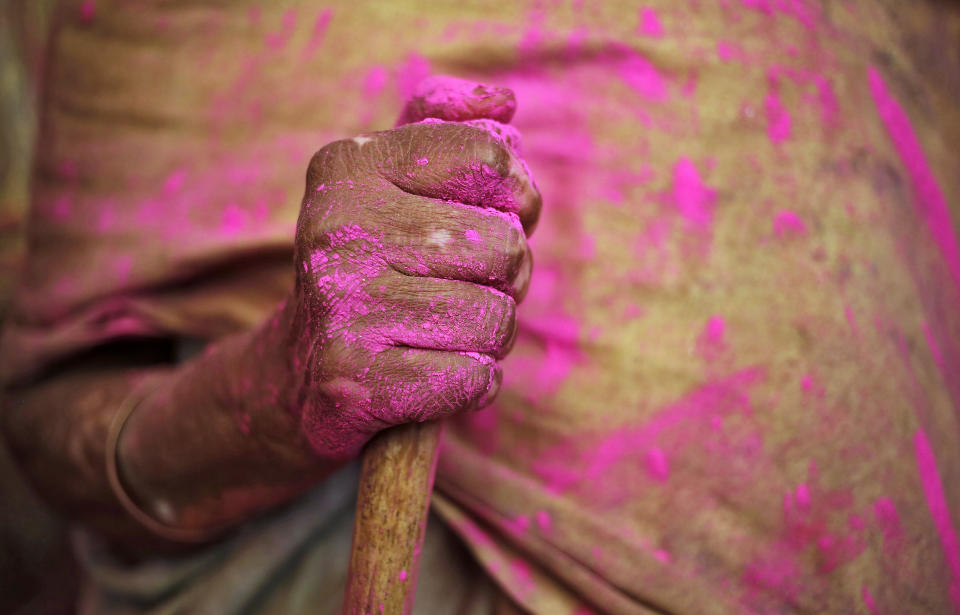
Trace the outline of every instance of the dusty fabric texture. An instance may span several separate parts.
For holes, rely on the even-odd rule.
[[[193,556],[131,565],[116,558],[91,534],[79,528],[75,533],[75,547],[90,578],[79,604],[80,615],[149,613],[153,615],[188,613],[195,615],[226,615],[244,613],[287,615],[341,612],[349,557],[359,468],[354,464],[337,473],[310,494],[251,524],[236,535]],[[492,583],[484,577],[463,546],[439,520],[431,517],[421,557],[430,574],[424,574],[418,586],[417,613],[469,615],[481,615],[492,612],[494,596]]]
[[[356,3],[186,4],[103,2],[68,5],[54,40],[26,270],[2,345],[5,379],[27,379],[66,355],[120,336],[215,337],[256,325],[291,286],[291,243],[306,161],[326,141],[391,125],[404,95],[428,73],[449,73],[515,88],[524,155],[544,194],[545,212],[531,243],[537,260],[530,295],[519,310],[520,334],[494,407],[451,423],[443,444],[434,511],[464,541],[489,578],[520,608],[535,613],[960,613],[960,297],[958,108],[953,45],[941,54],[903,34],[908,25],[893,3],[733,0],[715,2],[554,2]]]

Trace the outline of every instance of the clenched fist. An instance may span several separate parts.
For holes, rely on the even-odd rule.
[[[405,110],[402,120],[415,123],[331,143],[316,153],[310,163],[295,243],[297,275],[294,296],[287,306],[296,394],[302,429],[317,453],[334,458],[353,456],[374,433],[393,424],[433,419],[489,404],[499,388],[502,374],[498,362],[510,349],[516,336],[516,305],[527,289],[533,264],[526,239],[539,217],[542,199],[517,152],[515,131],[504,124],[513,115],[513,93],[448,79],[428,80]]]

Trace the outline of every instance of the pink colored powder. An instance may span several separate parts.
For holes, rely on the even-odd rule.
[[[903,533],[899,515],[896,506],[890,498],[884,497],[878,499],[873,506],[873,513],[875,521],[879,528],[884,540],[884,551],[890,551],[896,548],[902,539]]]
[[[917,207],[925,219],[929,229],[947,264],[956,285],[960,288],[960,250],[945,197],[928,163],[921,145],[913,129],[908,115],[888,90],[887,86],[878,70],[871,66],[868,70],[868,81],[877,111],[885,125],[889,136],[908,172],[915,194]]]
[[[291,8],[285,11],[281,19],[281,26],[278,31],[267,34],[265,41],[267,45],[271,50],[278,51],[282,50],[289,41],[293,33],[296,22],[296,10]]]
[[[927,344],[936,364],[942,373],[946,376],[944,369],[944,361],[942,352],[938,343],[931,330],[927,321],[923,321],[922,327]]]
[[[86,0],[81,4],[80,11],[80,19],[85,23],[90,23],[93,19],[95,15],[96,9],[95,4],[93,0]]]
[[[715,199],[715,192],[704,184],[696,167],[689,158],[683,157],[676,162],[673,171],[673,200],[679,212],[686,222],[687,230],[695,232],[710,232],[713,221],[713,203]]]
[[[726,349],[725,334],[725,321],[723,317],[719,315],[714,315],[708,319],[700,335],[697,340],[697,352],[706,361],[716,361]]]
[[[718,41],[716,46],[717,54],[720,59],[724,61],[730,61],[735,57],[734,53],[734,49],[732,45],[724,41]]]
[[[661,448],[654,446],[647,451],[645,458],[648,474],[656,480],[663,482],[667,480],[669,476],[669,465],[666,456]]]
[[[622,49],[625,56],[619,63],[618,70],[621,79],[642,97],[655,101],[664,101],[667,97],[667,81],[651,62],[631,49],[626,48]]]
[[[403,65],[399,67],[397,75],[397,84],[399,91],[400,98],[404,100],[410,99],[414,94],[419,84],[430,75],[431,69],[429,61],[421,55],[414,53],[409,55]]]
[[[657,13],[654,9],[645,7],[640,9],[639,14],[639,22],[638,31],[640,34],[654,38],[661,38],[664,34],[664,30]]]
[[[770,140],[776,145],[780,144],[791,136],[791,117],[785,108],[776,92],[772,92],[765,98],[765,104],[767,120],[767,129]]]
[[[952,579],[950,592],[958,613],[960,613],[960,542],[953,526],[943,485],[932,447],[923,429],[918,429],[914,435],[914,444],[917,467],[924,493],[931,516],[940,538],[945,560]]]
[[[383,90],[387,82],[388,73],[385,67],[379,65],[371,68],[367,73],[364,79],[363,89],[365,98],[369,100],[375,99]]]
[[[781,238],[792,236],[804,236],[807,232],[807,226],[799,216],[794,212],[790,210],[781,210],[775,214],[773,221],[773,228],[776,235]]]
[[[869,591],[866,585],[863,585],[861,589],[862,600],[868,611],[872,615],[878,614],[877,606],[875,601],[873,597]]]
[[[301,53],[302,59],[307,59],[311,57],[322,44],[327,30],[333,15],[333,8],[325,8],[320,10],[315,20],[313,30]]]
[[[536,512],[535,517],[536,522],[542,533],[549,534],[552,530],[552,519],[549,513],[543,509]]]

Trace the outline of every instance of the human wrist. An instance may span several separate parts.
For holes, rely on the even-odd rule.
[[[290,373],[283,358],[285,333],[282,322],[269,320],[258,329],[222,340],[166,376],[132,411],[117,439],[117,472],[132,501],[161,524],[203,535],[214,535],[260,511],[288,499],[335,470],[338,465],[316,456],[302,435],[297,417],[291,412]]]

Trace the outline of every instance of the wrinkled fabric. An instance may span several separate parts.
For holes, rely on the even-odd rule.
[[[3,374],[8,381],[27,380],[66,356],[111,339],[134,336],[215,338],[258,324],[291,287],[291,244],[306,164],[312,152],[330,140],[392,125],[404,97],[425,75],[447,73],[510,87],[516,91],[523,153],[545,198],[544,215],[534,236],[535,270],[529,295],[518,311],[521,334],[505,363],[503,391],[492,408],[451,421],[442,446],[433,511],[467,546],[486,574],[515,604],[532,613],[960,613],[960,252],[957,247],[960,194],[956,81],[933,78],[937,54],[915,54],[893,3],[732,0],[724,2],[625,2],[294,3],[203,5],[97,2],[94,11],[68,5],[54,40],[29,238],[30,256],[3,344]],[[197,582],[224,582],[212,573]]]

